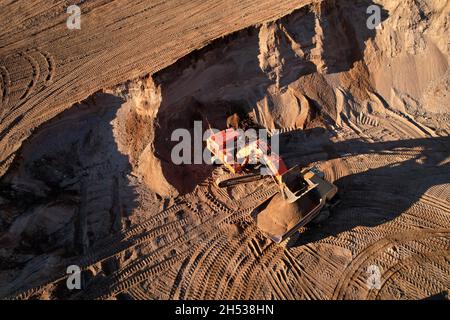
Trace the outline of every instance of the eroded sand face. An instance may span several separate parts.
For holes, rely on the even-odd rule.
[[[154,74],[137,78],[125,78],[120,85],[106,88],[40,126],[22,146],[9,170],[1,177],[0,212],[0,242],[1,246],[0,295],[24,298],[120,298],[196,299],[207,298],[230,299],[417,299],[437,294],[450,287],[450,203],[449,136],[450,130],[448,19],[450,7],[446,1],[430,1],[420,5],[413,1],[378,1],[384,10],[381,30],[370,30],[365,27],[365,10],[372,1],[324,1],[298,10],[277,20],[245,29],[215,41]],[[259,125],[272,129],[280,128],[281,154],[289,166],[315,164],[339,187],[342,203],[322,225],[310,226],[291,242],[289,248],[272,243],[256,228],[257,208],[278,191],[271,179],[219,190],[213,182],[224,174],[223,170],[206,165],[175,166],[170,160],[171,132],[178,127],[192,130],[193,121],[207,121],[215,128],[224,129],[227,112],[244,111]],[[65,267],[75,263],[84,269],[86,289],[74,295],[65,289]],[[375,264],[381,271],[381,289],[369,291],[367,269]]]

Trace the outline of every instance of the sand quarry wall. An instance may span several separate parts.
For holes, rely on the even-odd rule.
[[[122,114],[132,130],[125,133],[135,142],[123,144],[122,148],[132,159],[135,170],[155,192],[166,196],[189,192],[209,174],[206,166],[172,166],[169,152],[176,142],[170,142],[170,135],[177,127],[192,130],[194,120],[202,120],[206,130],[208,122],[215,128],[224,129],[226,114],[245,111],[257,124],[270,129],[294,130],[322,126],[332,126],[364,114],[394,112],[405,118],[417,120],[418,128],[432,135],[447,135],[445,124],[450,109],[448,87],[450,81],[448,67],[449,57],[448,28],[450,7],[447,1],[431,1],[424,3],[409,1],[398,3],[390,1],[380,2],[382,24],[373,31],[366,27],[368,1],[326,1],[305,7],[285,17],[237,32],[187,56],[169,67],[151,76],[132,81],[114,90],[125,93],[128,107]]]
[[[17,4],[5,4],[2,13],[11,17],[2,20],[5,24],[0,51],[2,70],[1,139],[1,173],[5,172],[13,160],[15,152],[36,127],[72,105],[69,101],[79,101],[101,88],[159,70],[196,48],[207,46],[154,76],[158,89],[150,96],[161,96],[161,116],[166,108],[176,111],[175,104],[184,99],[208,104],[215,100],[244,105],[266,127],[303,127],[310,103],[322,109],[335,121],[339,121],[341,93],[346,92],[362,102],[368,98],[368,92],[376,92],[390,106],[406,113],[424,117],[423,112],[444,113],[448,111],[448,19],[449,1],[363,1],[317,1],[313,3],[292,1],[253,3],[227,1],[217,6],[207,2],[159,3],[147,11],[134,4],[125,5],[124,10],[113,10],[118,3],[107,2],[82,5],[84,26],[77,35],[65,30],[63,4],[51,8],[44,2],[40,11]],[[382,23],[380,29],[370,30],[366,27],[367,7],[378,3],[382,9]],[[176,12],[187,11],[192,7],[197,7],[200,13],[178,20]],[[174,6],[169,25],[165,24],[163,33],[158,31],[170,6]],[[255,24],[259,25],[208,44],[212,39]],[[134,13],[132,18],[120,20],[125,11]],[[146,16],[158,16],[157,21],[147,22]],[[139,97],[144,104],[156,102]],[[284,18],[270,22],[264,22],[287,14]],[[289,15],[289,11],[305,7]],[[102,24],[107,20],[117,23]],[[169,74],[176,79],[167,80]]]

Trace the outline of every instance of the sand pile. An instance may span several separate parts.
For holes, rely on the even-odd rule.
[[[257,219],[256,219],[258,227],[266,234],[275,239],[279,239],[298,224],[313,209],[318,206],[320,199],[316,196],[310,195],[307,197],[302,198],[295,203],[287,203],[280,194],[277,194],[269,203],[263,211],[257,215]]]

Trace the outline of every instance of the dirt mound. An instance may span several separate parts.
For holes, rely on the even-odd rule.
[[[316,195],[309,195],[294,203],[289,203],[283,198],[281,194],[277,194],[274,198],[273,197],[261,213],[259,213],[256,220],[258,228],[271,237],[279,239],[281,241],[283,235],[284,235],[293,228],[309,213],[319,204],[319,197]]]

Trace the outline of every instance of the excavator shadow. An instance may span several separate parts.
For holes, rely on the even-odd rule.
[[[329,218],[319,224],[309,224],[307,229],[291,245],[300,246],[348,231],[360,226],[367,227],[375,227],[389,222],[404,214],[432,187],[450,183],[450,154],[449,149],[450,137],[425,138],[371,143],[356,139],[334,143],[328,140],[322,135],[317,135],[318,143],[312,142],[313,147],[304,146],[297,152],[287,143],[287,153],[283,154],[281,149],[281,155],[287,162],[308,163],[319,161],[326,163],[331,160],[343,157],[349,158],[358,157],[352,161],[358,162],[356,168],[349,173],[338,178],[333,182],[339,189],[341,203],[332,210]],[[441,210],[442,206],[436,203],[436,208]],[[444,203],[450,199],[442,199]],[[303,135],[306,133],[297,133]]]

